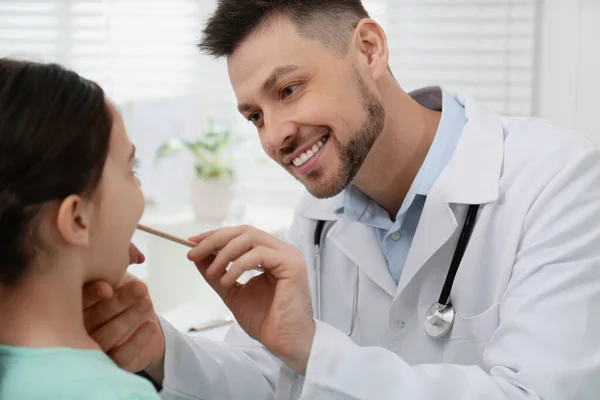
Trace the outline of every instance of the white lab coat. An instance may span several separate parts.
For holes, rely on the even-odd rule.
[[[178,332],[163,321],[167,344],[163,399],[269,399],[480,400],[583,400],[600,399],[600,152],[583,137],[534,118],[500,118],[472,99],[462,100],[468,121],[452,159],[430,191],[398,286],[394,284],[372,228],[342,219],[333,212],[339,199],[317,200],[307,195],[299,204],[289,239],[301,249],[308,266],[313,299],[315,295],[313,236],[317,220],[337,220],[324,239],[322,282],[323,323],[319,321],[305,379],[296,375],[235,326],[228,335],[226,343],[214,343]],[[443,339],[435,340],[426,335],[423,324],[427,309],[437,301],[466,214],[467,204],[482,204],[480,213],[450,296],[458,314],[452,332]],[[344,334],[349,330],[356,270],[361,275],[356,326],[351,339]],[[423,104],[439,108],[442,99],[439,90],[432,89],[416,95]]]

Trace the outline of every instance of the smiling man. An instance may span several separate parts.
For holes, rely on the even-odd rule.
[[[388,170],[388,179],[397,183],[417,147],[420,158],[424,158],[435,133],[441,114],[421,106],[406,94],[396,92],[399,88],[387,67],[387,50],[384,34],[376,23],[364,20],[361,26],[365,41],[363,51],[372,52],[372,69],[366,77],[349,58],[350,36],[361,19],[367,15],[359,2],[333,2],[322,3],[310,14],[274,13],[270,19],[263,19],[278,2],[255,6],[258,12],[246,14],[246,26],[263,25],[260,31],[230,29],[227,17],[230,8],[240,7],[233,2],[223,2],[206,28],[206,37],[199,47],[216,56],[227,56],[229,76],[239,102],[239,112],[256,125],[265,152],[304,184],[315,197],[324,198],[338,194],[353,181],[359,187]],[[386,113],[381,96],[402,96],[401,102],[394,106],[403,109],[405,123],[419,129],[418,138],[403,138],[390,131],[384,132]],[[394,195],[387,195],[390,208],[398,206],[412,182],[411,176],[404,176]],[[385,93],[374,93],[375,77],[385,89]],[[231,37],[225,44],[223,37]],[[373,147],[372,157],[367,157]]]
[[[205,29],[200,49],[217,57],[226,57],[229,75],[242,115],[255,125],[265,153],[307,187],[309,193],[299,202],[287,244],[251,227],[226,228],[192,238],[198,245],[187,255],[235,315],[237,323],[223,344],[189,337],[156,317],[149,322],[134,312],[140,303],[131,281],[116,290],[114,297],[99,301],[85,313],[103,331],[103,348],[121,365],[132,370],[144,369],[155,382],[163,385],[164,399],[220,399],[533,400],[593,400],[600,394],[600,153],[584,137],[533,118],[504,118],[493,113],[477,101],[454,96],[437,87],[406,93],[389,70],[386,37],[380,26],[370,18],[359,0],[221,0]],[[264,272],[242,285],[235,282],[243,272],[261,266]],[[147,324],[160,324],[162,330],[138,333]]]

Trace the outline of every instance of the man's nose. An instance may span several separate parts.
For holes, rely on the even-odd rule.
[[[297,126],[295,123],[288,121],[279,121],[272,119],[265,122],[265,127],[263,135],[264,144],[267,149],[272,151],[276,151],[281,149],[289,143],[291,138],[295,136],[297,132]]]

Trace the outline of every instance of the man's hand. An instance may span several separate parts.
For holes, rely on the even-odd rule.
[[[190,238],[197,246],[189,252],[188,258],[194,262],[202,275],[230,308],[240,326],[253,338],[264,344],[269,350],[292,368],[302,374],[305,372],[315,331],[307,277],[306,265],[299,250],[295,247],[279,240],[269,234],[248,226],[221,229]],[[244,286],[235,281],[245,272],[259,267],[265,272],[251,279]]]
[[[132,276],[127,275],[119,288],[112,288],[108,283],[99,281],[90,283],[84,287],[83,296],[84,320],[86,328],[89,334],[114,361],[122,368],[132,372],[136,372],[145,369],[156,383],[161,383],[164,377],[164,363],[165,341],[150,299],[146,285]],[[144,256],[135,246],[131,245],[130,250],[131,263],[140,263],[144,261]]]

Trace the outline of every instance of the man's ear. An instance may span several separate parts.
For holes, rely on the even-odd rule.
[[[360,21],[355,29],[354,38],[360,65],[367,68],[373,80],[377,81],[387,74],[389,62],[389,52],[386,35],[382,28],[378,23],[371,19],[365,18]]]
[[[90,231],[91,205],[79,196],[75,195],[71,195],[64,199],[60,205],[57,215],[57,228],[59,233],[66,242],[70,244],[87,247],[90,245]]]

